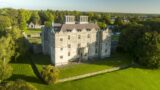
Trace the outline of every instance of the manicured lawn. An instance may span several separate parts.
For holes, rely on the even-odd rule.
[[[66,66],[60,67],[58,67],[60,71],[60,78],[64,78],[80,75],[88,73],[97,71],[102,70],[109,68],[115,67],[117,66],[126,65],[131,63],[126,57],[118,55],[112,55],[112,57],[102,60],[96,60],[88,62],[86,62],[79,64],[71,64]],[[50,60],[49,56],[39,55],[33,55],[32,57],[34,61],[38,67],[41,72],[41,70],[43,65],[45,65],[50,64]]]
[[[150,70],[139,68],[130,68],[119,71],[114,72],[100,75],[93,77],[88,78],[80,80],[63,83],[58,84],[54,85],[46,85],[42,83],[35,76],[32,71],[31,67],[29,65],[19,64],[21,65],[12,64],[12,66],[16,69],[12,78],[16,79],[20,78],[25,80],[31,83],[37,87],[38,89],[39,90],[98,90],[96,89],[101,90],[159,90],[160,88],[160,84],[159,86],[160,80],[160,70]]]
[[[80,80],[68,82],[55,85],[51,85],[48,87],[52,90],[160,90],[160,74],[160,70],[150,70],[139,68],[129,68],[127,69],[118,71],[110,73],[105,73],[107,74],[100,75],[93,77]],[[40,89],[44,89],[42,86]]]
[[[126,65],[130,63],[126,58],[122,58],[121,56],[121,58],[115,57],[111,58],[110,58],[102,60],[93,61],[89,63],[86,63],[74,65],[64,66],[66,67],[60,68],[61,73],[60,71],[60,78],[64,78],[69,77],[80,75],[92,72],[94,72],[106,69],[109,68],[107,69],[114,67],[124,65]]]
[[[54,85],[46,85],[41,82],[34,74],[32,70],[30,65],[29,65],[28,61],[24,61],[26,62],[16,63],[12,63],[13,69],[14,67],[14,71],[13,75],[10,80],[14,80],[20,78],[18,79],[23,79],[32,84],[38,88],[38,90],[160,90],[160,70],[150,70],[138,67],[133,67],[126,69],[114,72],[104,74],[93,77],[83,79],[79,80],[62,83],[61,83]],[[61,72],[60,77],[61,78],[82,74],[87,72],[91,72],[104,69],[105,68],[110,68],[114,66],[117,66],[129,63],[129,62],[125,56],[124,58],[122,54],[121,56],[117,55],[119,56],[114,56],[111,58],[106,59],[109,61],[102,61],[83,64],[71,65],[63,67],[60,68]],[[32,57],[37,65],[39,69],[41,69],[44,63],[45,66],[46,65],[50,63],[49,58],[48,56],[38,55],[34,55],[34,57]]]

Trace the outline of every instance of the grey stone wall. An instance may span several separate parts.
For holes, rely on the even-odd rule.
[[[85,30],[85,29],[80,32],[79,32],[75,29],[71,31],[73,32],[61,32],[63,31],[57,32],[51,32],[51,30],[44,29],[42,32],[42,50],[44,54],[49,54],[51,57],[52,64],[53,64],[56,66],[67,64],[68,64],[69,61],[73,61],[77,60],[78,61],[95,59],[96,58],[102,58],[109,57],[111,52],[110,47],[111,49],[111,32],[110,34],[109,30],[97,30],[93,29],[90,31]]]

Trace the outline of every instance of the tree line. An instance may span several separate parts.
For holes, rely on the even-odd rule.
[[[5,9],[0,9],[0,16],[6,16],[10,18],[12,23],[12,25],[18,25],[22,31],[27,29],[27,23],[29,24],[31,22],[35,24],[44,25],[46,21],[47,22],[51,22],[54,21],[56,23],[63,23],[64,21],[64,16],[67,15],[72,15],[76,16],[76,20],[78,20],[80,15],[87,15],[89,18],[89,22],[96,23],[103,29],[106,28],[107,25],[113,25],[120,26],[128,24],[129,23],[125,22],[125,19],[131,22],[135,22],[139,20],[142,20],[146,17],[144,16],[151,17],[158,17],[155,15],[150,15],[132,14],[121,14],[115,13],[117,14],[112,13],[96,12],[87,12],[73,11],[69,11],[47,10],[32,10],[20,9],[4,8]]]

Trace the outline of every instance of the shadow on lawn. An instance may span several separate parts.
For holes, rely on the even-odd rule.
[[[30,64],[30,60],[32,57],[32,61],[33,60],[35,64],[42,65],[46,65],[50,64],[50,57],[46,55],[40,54],[35,54],[31,53],[32,54],[28,55],[28,58],[26,54],[26,56],[24,55],[25,56],[20,56],[16,61],[12,61],[11,63],[22,64]]]
[[[112,56],[104,59],[97,59],[85,61],[77,62],[78,61],[74,62],[73,62],[67,65],[61,66],[58,68],[66,68],[75,67],[76,64],[83,64],[81,65],[85,64],[96,65],[100,67],[102,66],[103,68],[103,66],[116,67],[127,65],[131,65],[132,63],[130,59],[127,55],[116,53],[115,53],[111,55]]]
[[[41,82],[38,78],[31,76],[21,75],[17,74],[13,74],[11,78],[8,80],[16,81],[14,80],[20,79],[25,80],[25,81],[34,83],[43,84],[43,82]]]

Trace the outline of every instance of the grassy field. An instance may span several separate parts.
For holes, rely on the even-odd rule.
[[[103,70],[109,68],[107,69],[114,67],[120,66],[122,65],[126,65],[130,63],[126,58],[121,58],[121,60],[115,57],[116,58],[109,58],[104,60],[98,61],[92,61],[94,62],[80,64],[74,65],[64,66],[66,67],[60,68],[61,73],[60,71],[60,78],[63,78],[75,76],[84,74],[98,71]]]
[[[41,44],[41,38],[30,38],[28,39],[30,43],[35,44]]]
[[[114,72],[104,74],[93,77],[83,79],[69,82],[62,83],[54,85],[46,85],[41,82],[34,74],[29,63],[26,58],[26,60],[23,63],[23,61],[20,63],[11,63],[14,69],[14,71],[13,75],[10,80],[22,79],[32,84],[38,88],[38,90],[98,90],[96,89],[101,90],[159,90],[160,88],[160,84],[159,86],[160,80],[160,70],[148,70],[143,68],[137,67],[133,67],[126,69]],[[65,66],[60,68],[61,73],[60,74],[60,78],[68,77],[95,71],[99,70],[103,70],[103,69],[121,65],[129,63],[128,58],[121,56],[117,55],[119,56],[113,56],[113,57],[106,59],[109,61],[104,61],[104,60],[96,62],[80,64]],[[38,55],[34,55],[34,57],[32,57],[34,60],[39,69],[41,69],[43,65],[46,65],[50,63],[49,58],[48,56]]]
[[[39,29],[28,29],[30,30],[25,30],[25,32],[27,35],[34,34],[40,34],[41,32],[41,30]]]
[[[28,29],[30,30],[25,30],[25,33],[28,35],[34,35],[42,33],[41,32],[41,30],[39,29],[32,29],[34,30]],[[33,44],[41,44],[41,38],[40,37],[34,38],[29,37],[29,42]]]
[[[102,70],[109,68],[115,67],[118,66],[125,65],[131,63],[128,59],[124,57],[120,57],[120,55],[116,55],[112,56],[111,58],[109,58],[102,60],[95,60],[90,62],[86,62],[78,64],[72,64],[61,67],[58,67],[60,71],[60,78],[65,78],[75,76],[84,74],[97,71]],[[35,55],[32,57],[34,61],[38,67],[41,72],[43,65],[47,65],[50,64],[50,58],[48,56],[40,55]]]
[[[129,68],[127,69],[110,73],[105,73],[107,74],[100,75],[93,77],[80,80],[69,82],[59,84],[52,86],[48,86],[51,88],[47,90],[160,90],[160,74],[160,70],[148,70],[140,68]],[[42,86],[40,89],[44,89]]]

